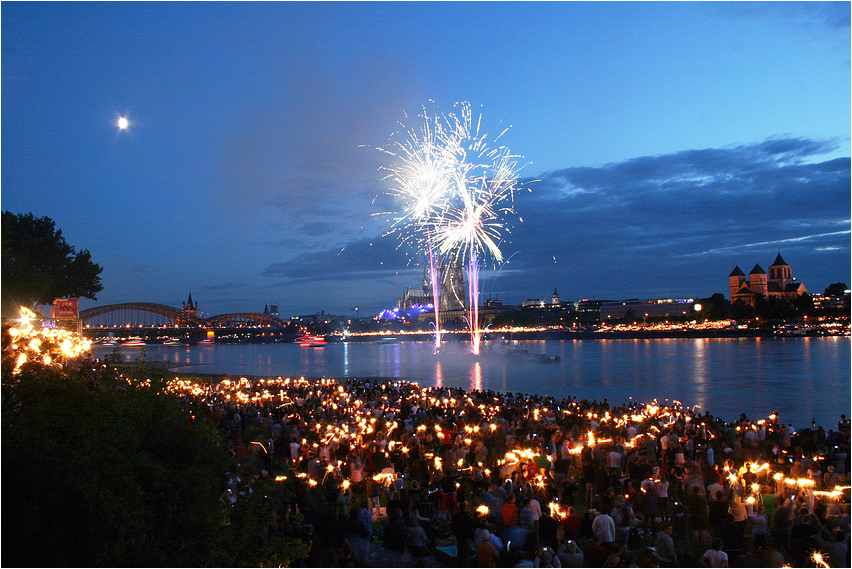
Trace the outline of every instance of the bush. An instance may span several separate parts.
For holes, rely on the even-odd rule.
[[[175,398],[163,392],[163,382],[127,381],[106,373],[60,372],[49,366],[25,366],[13,381],[4,365],[2,396],[3,540],[2,563],[7,566],[201,566],[217,535],[220,483],[229,459],[212,429],[203,424],[191,424]]]

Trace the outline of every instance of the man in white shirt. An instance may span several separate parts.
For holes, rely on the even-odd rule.
[[[614,449],[609,452],[608,459],[609,471],[610,475],[620,477],[622,469],[622,455],[616,450]]]
[[[720,538],[715,538],[712,543],[712,548],[707,550],[702,556],[700,560],[701,567],[720,568],[725,568],[729,567],[728,560],[728,554],[721,550],[724,541]]]
[[[724,493],[724,487],[717,482],[715,482],[706,487],[706,492],[708,497],[715,500],[721,500]]]
[[[668,462],[667,455],[669,444],[669,440],[667,435],[663,434],[660,438],[660,446],[662,461],[663,466],[666,467]]]
[[[615,541],[615,526],[613,518],[605,512],[597,514],[592,524],[592,529],[593,533],[598,540],[604,543],[611,543]]]

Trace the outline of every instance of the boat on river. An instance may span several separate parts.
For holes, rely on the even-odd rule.
[[[296,338],[296,342],[298,342],[301,347],[321,347],[327,344],[327,342],[324,336],[304,336]]]

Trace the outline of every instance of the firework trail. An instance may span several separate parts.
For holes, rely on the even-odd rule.
[[[437,271],[435,267],[433,248],[442,256],[467,266],[468,318],[473,353],[478,355],[481,334],[479,327],[479,272],[482,259],[489,254],[497,264],[503,261],[503,256],[498,244],[502,233],[509,231],[504,218],[513,213],[514,193],[518,186],[517,156],[504,147],[492,147],[487,135],[481,132],[481,116],[474,122],[469,103],[460,103],[460,114],[429,116],[424,109],[420,129],[406,129],[407,138],[403,141],[396,141],[390,149],[379,149],[398,158],[394,164],[386,168],[394,184],[390,193],[403,203],[402,211],[396,215],[392,231],[400,231],[402,243],[413,241],[429,253],[437,331],[439,319]],[[440,346],[439,331],[436,346]],[[494,140],[499,140],[505,130]]]
[[[395,141],[391,147],[379,149],[395,157],[394,164],[384,168],[388,173],[385,178],[394,181],[389,194],[402,203],[402,211],[396,215],[391,231],[401,233],[400,245],[412,241],[417,249],[425,249],[429,260],[429,270],[435,316],[435,350],[441,347],[441,337],[439,313],[439,293],[440,287],[439,276],[440,257],[436,258],[433,245],[432,232],[448,207],[450,177],[452,173],[451,162],[447,161],[444,147],[442,143],[444,124],[440,117],[429,117],[424,110],[420,116],[423,120],[419,128],[405,129],[406,139]]]

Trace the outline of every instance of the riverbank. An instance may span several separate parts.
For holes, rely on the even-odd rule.
[[[743,337],[708,339],[657,339],[498,341],[485,345],[480,356],[470,354],[469,339],[446,340],[437,355],[432,342],[389,339],[383,342],[331,342],[321,346],[305,348],[293,344],[118,347],[117,353],[124,362],[132,364],[141,356],[152,362],[168,362],[169,369],[206,373],[264,377],[390,377],[416,382],[423,387],[438,386],[523,393],[615,401],[679,400],[688,405],[711,409],[729,421],[738,417],[745,401],[763,417],[775,412],[797,427],[811,426],[812,419],[828,425],[843,413],[849,415],[850,338]],[[539,355],[558,356],[560,361],[544,362],[505,352],[520,350]],[[93,346],[93,353],[100,358],[112,356],[115,349],[108,346]]]
[[[849,328],[841,329],[814,329],[752,328],[731,327],[716,329],[698,329],[686,328],[652,329],[643,328],[627,329],[569,330],[543,329],[501,331],[487,331],[483,333],[483,344],[512,341],[586,340],[649,339],[745,338],[768,337],[803,337],[849,336]],[[389,331],[384,333],[325,336],[327,340],[333,342],[377,342],[384,343],[400,341],[430,341],[435,337],[432,332]],[[454,332],[442,332],[442,339],[446,341],[457,342],[470,341],[470,332]]]

